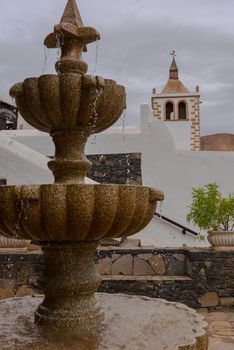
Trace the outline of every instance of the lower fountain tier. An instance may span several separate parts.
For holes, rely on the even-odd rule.
[[[163,200],[164,196],[162,192],[145,186],[127,185],[95,184],[50,184],[44,185],[4,186],[0,187],[0,234],[6,237],[11,238],[31,239],[43,241],[95,241],[104,238],[108,238],[127,237],[141,231],[149,222],[155,213],[157,202]]]
[[[97,293],[96,297],[99,303],[102,304],[105,314],[105,322],[102,330],[98,338],[70,339],[72,338],[65,339],[62,333],[54,339],[48,335],[42,334],[33,321],[34,315],[34,310],[43,299],[40,297],[29,297],[14,299],[10,299],[0,302],[0,346],[1,350],[13,349],[18,350],[32,349],[37,350],[118,350],[122,349],[131,350],[145,349],[150,350],[208,350],[207,329],[207,325],[203,318],[193,310],[181,304],[168,302],[164,300],[138,296],[103,294]]]

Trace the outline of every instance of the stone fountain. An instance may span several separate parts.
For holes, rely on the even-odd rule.
[[[125,88],[112,80],[87,75],[88,66],[82,59],[82,52],[86,51],[88,44],[100,39],[99,33],[93,28],[84,26],[75,0],[68,0],[63,16],[59,24],[54,27],[54,32],[47,36],[44,43],[47,48],[61,48],[61,56],[55,67],[58,74],[43,75],[38,78],[28,78],[12,87],[9,94],[15,99],[21,115],[31,125],[37,129],[50,134],[55,145],[55,158],[48,163],[49,169],[53,172],[55,183],[47,185],[4,186],[0,188],[0,233],[7,237],[37,240],[43,249],[45,264],[44,273],[40,280],[40,284],[45,296],[35,313],[35,322],[43,335],[56,334],[56,339],[65,339],[67,335],[77,339],[95,339],[94,343],[87,345],[86,349],[196,349],[202,350],[207,348],[205,324],[195,312],[186,307],[139,297],[94,295],[101,280],[100,276],[95,272],[94,255],[100,239],[109,238],[128,237],[140,231],[149,223],[155,212],[157,201],[163,200],[164,196],[162,192],[145,186],[85,184],[85,175],[91,165],[84,155],[85,145],[89,136],[105,130],[118,120],[126,106]],[[128,335],[128,339],[123,338],[126,346],[115,347],[113,334],[118,333],[121,327],[115,325],[116,329],[103,337],[109,342],[111,336],[113,343],[105,343],[101,334],[106,332],[107,323],[111,325],[110,308],[121,325],[130,314],[134,325],[134,332],[138,334],[136,323],[141,330],[142,338],[138,346],[132,347],[126,343],[132,341],[132,334]],[[168,340],[172,347],[166,347],[167,329],[164,335],[161,328],[160,313],[165,321],[177,315],[186,325],[188,319],[194,329],[177,339],[176,325],[178,321],[174,320],[175,339]],[[33,305],[38,302],[37,297],[34,301],[26,299],[20,300],[11,300],[0,304],[0,311],[9,310],[10,305],[14,305],[14,316],[25,315],[29,312],[27,305]],[[5,318],[1,320],[0,325],[8,335],[8,339],[12,338],[12,319],[9,312],[5,312]],[[79,342],[79,347],[71,344],[63,349],[83,348]],[[23,348],[19,345],[14,341],[14,349]],[[157,343],[155,334],[159,335],[161,343]],[[152,324],[152,319],[156,316],[157,324]],[[54,343],[49,349],[57,349]],[[123,334],[126,327],[121,326]],[[143,316],[148,309],[148,316]],[[101,304],[106,312],[105,316]],[[24,316],[29,320],[31,316]]]

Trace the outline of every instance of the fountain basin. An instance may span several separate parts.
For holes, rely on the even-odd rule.
[[[15,99],[20,112],[26,121],[32,126],[39,130],[50,133],[60,130],[76,130],[85,133],[87,136],[104,130],[109,127],[117,121],[126,107],[126,99],[125,88],[112,80],[92,76],[73,73],[66,73],[57,75],[43,75],[38,78],[33,77],[25,79],[23,83],[15,84],[10,91],[10,95]]]
[[[142,230],[149,222],[155,213],[157,202],[163,200],[164,196],[162,192],[154,189],[143,186],[130,185],[78,184],[52,184],[50,185],[39,185],[5,186],[0,188],[0,233],[7,237],[26,239],[33,239],[43,241],[96,241],[103,238],[111,238],[126,237],[134,234]]]
[[[97,293],[96,297],[99,303],[103,306],[105,313],[105,318],[103,327],[100,333],[95,337],[77,339],[68,337],[61,332],[54,337],[52,333],[48,332],[45,337],[39,328],[33,324],[33,310],[43,300],[39,297],[30,297],[15,299],[11,299],[0,302],[0,312],[2,316],[0,320],[0,346],[1,350],[13,349],[18,350],[32,349],[39,350],[111,350],[138,350],[142,349],[151,350],[208,350],[207,324],[202,317],[193,310],[182,304],[169,302],[161,299],[153,299],[145,297],[124,295],[102,294]]]

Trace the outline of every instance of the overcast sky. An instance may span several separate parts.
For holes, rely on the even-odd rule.
[[[76,0],[85,25],[94,26],[100,33],[102,39],[97,47],[96,43],[89,45],[89,50],[84,58],[89,64],[89,72],[98,74],[106,78],[112,78],[127,87],[128,106],[126,114],[126,124],[139,124],[139,105],[146,102],[150,103],[150,99],[152,88],[162,89],[168,78],[168,71],[171,61],[170,50],[175,49],[177,53],[177,63],[181,80],[190,90],[194,91],[196,85],[200,85],[201,97],[201,116],[202,134],[208,134],[218,132],[227,132],[234,133],[234,22],[234,0]],[[45,57],[43,43],[46,34],[53,30],[53,25],[59,22],[67,0],[0,0],[1,7],[0,16],[0,96],[7,98],[9,87],[16,82],[30,76],[37,76],[43,72],[52,73],[56,55],[55,49],[46,53],[46,65],[44,65]],[[96,50],[99,58],[96,63]]]

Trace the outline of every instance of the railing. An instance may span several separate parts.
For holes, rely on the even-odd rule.
[[[199,236],[199,233],[195,232],[197,231],[192,230],[189,228],[183,225],[182,225],[175,221],[162,215],[158,213],[154,213],[156,214],[154,215],[167,222],[168,222],[173,225],[181,229],[183,234],[185,235],[187,232],[195,236]]]

